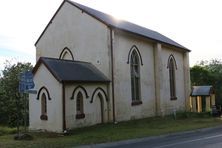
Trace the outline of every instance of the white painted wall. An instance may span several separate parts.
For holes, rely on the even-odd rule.
[[[154,43],[150,42],[150,41],[143,38],[116,30],[114,36],[114,63],[115,93],[116,111],[117,121],[120,121],[134,119],[147,117],[155,115],[156,105],[155,87],[154,54]],[[160,65],[161,67],[161,81],[160,92],[160,105],[161,111],[160,111],[163,115],[172,113],[175,110],[185,110],[185,103],[186,95],[184,90],[190,88],[185,88],[184,69],[184,52],[180,50],[173,49],[162,46],[160,56],[162,60]],[[140,66],[141,88],[141,98],[143,103],[141,105],[131,106],[131,87],[130,66],[131,65],[127,64],[128,54],[130,50],[133,45],[137,46],[141,54],[143,62],[143,66]],[[175,57],[177,68],[175,72],[176,77],[176,92],[177,100],[171,100],[170,97],[169,71],[167,67],[168,59],[171,54]]]
[[[66,51],[61,55],[61,59],[69,60],[73,60],[71,55],[72,54]]]
[[[65,47],[68,47],[72,52],[75,60],[79,61],[83,61],[90,62],[103,72],[110,79],[110,70],[109,63],[110,59],[109,54],[109,47],[110,43],[109,38],[109,30],[106,25],[105,25],[94,18],[83,12],[77,8],[66,2],[65,3],[55,17],[39,41],[36,46],[36,61],[40,56],[59,58],[60,54]]]
[[[184,65],[183,52],[181,52],[177,50],[168,48],[163,46],[162,49],[162,62],[163,79],[162,77],[163,88],[161,93],[162,97],[161,96],[162,100],[160,100],[161,104],[162,111],[166,114],[172,113],[174,109],[175,110],[185,110],[185,101],[184,82],[185,84],[184,77]],[[177,65],[177,69],[175,71],[176,94],[177,100],[171,100],[170,97],[170,88],[169,73],[169,69],[167,68],[168,60],[171,54],[174,56]]]
[[[63,131],[62,126],[62,86],[58,81],[57,82],[53,76],[43,64],[41,64],[38,70],[35,74],[34,77],[35,87],[34,89],[38,91],[41,87],[45,86],[48,90],[50,94],[51,100],[50,99],[49,101],[47,97],[47,112],[48,119],[47,121],[43,120],[40,119],[41,113],[41,99],[40,97],[38,101],[37,99],[37,94],[30,94],[29,97],[29,114],[30,124],[29,129],[32,130],[40,130],[38,129],[44,130],[57,132],[61,132]]]
[[[83,90],[81,89],[77,89],[75,92],[73,101],[71,98],[74,90],[74,89],[79,86],[78,84],[70,85],[66,85],[66,110],[66,126],[68,129],[80,127],[93,125],[101,123],[101,110],[100,101],[97,94],[100,92],[101,93],[103,97],[104,106],[104,117],[104,122],[108,122],[108,106],[109,102],[106,101],[105,96],[102,91],[97,91],[97,93],[96,93],[92,103],[91,102],[93,93],[97,87],[101,87],[107,94],[107,85],[105,84],[100,84],[96,83],[98,84],[79,84],[86,89],[89,96],[88,99],[86,96]],[[85,118],[81,119],[76,119],[76,97],[79,91],[83,94],[83,106],[84,110]]]
[[[129,35],[128,33],[124,33],[119,31],[115,31],[114,40],[114,61],[115,93],[115,97],[116,111],[117,121],[129,120],[131,119],[142,118],[150,116],[154,116],[155,112],[155,93],[154,70],[154,65],[153,48],[152,44],[141,38],[137,36],[133,35]],[[142,57],[143,63],[143,67],[141,64],[140,69],[141,95],[141,99],[143,103],[141,105],[131,106],[132,101],[131,94],[131,81],[130,68],[130,64],[127,64],[128,55],[130,50],[133,45],[136,45],[140,52]]]

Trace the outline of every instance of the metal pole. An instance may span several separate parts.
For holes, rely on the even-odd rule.
[[[16,122],[17,126],[17,135],[19,138],[20,134],[19,123],[19,98],[20,100],[19,95],[18,93],[16,96],[16,102],[17,116],[17,124]]]
[[[26,133],[27,131],[27,96],[26,98],[27,94],[25,92],[24,94],[24,129]]]

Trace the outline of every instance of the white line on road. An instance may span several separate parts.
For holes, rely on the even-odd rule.
[[[192,140],[189,140],[181,142],[174,143],[160,146],[154,148],[161,148],[173,146],[182,144],[194,142],[203,140],[215,138],[222,137],[222,134],[217,135],[213,136],[212,136],[200,138]]]

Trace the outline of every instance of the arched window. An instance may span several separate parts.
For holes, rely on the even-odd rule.
[[[76,100],[76,119],[80,119],[85,117],[84,111],[83,100],[83,96],[81,92],[78,92]]]
[[[42,93],[41,100],[41,114],[40,118],[43,120],[47,120],[47,101],[45,93]]]
[[[60,54],[59,59],[73,60],[74,60],[74,57],[70,49],[66,47],[65,47]]]
[[[108,102],[108,97],[106,93],[101,87],[97,87],[94,91],[92,95],[92,97],[90,103],[93,103],[94,97],[98,94],[100,94],[102,97],[102,93],[104,96],[106,101]]]
[[[140,85],[140,66],[138,53],[134,50],[131,55],[130,59],[130,63],[131,77],[131,87],[132,101],[132,105],[133,105],[142,104],[137,102],[141,102]]]
[[[173,100],[178,99],[176,97],[176,93],[175,78],[175,62],[173,57],[170,57],[168,65],[169,71],[169,76],[170,90],[170,94],[171,100]]]

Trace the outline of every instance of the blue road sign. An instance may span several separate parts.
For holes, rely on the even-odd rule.
[[[30,89],[34,88],[35,84],[34,86],[33,77],[33,75],[31,71],[27,71],[20,74],[19,88],[19,92],[22,93],[23,93]]]

